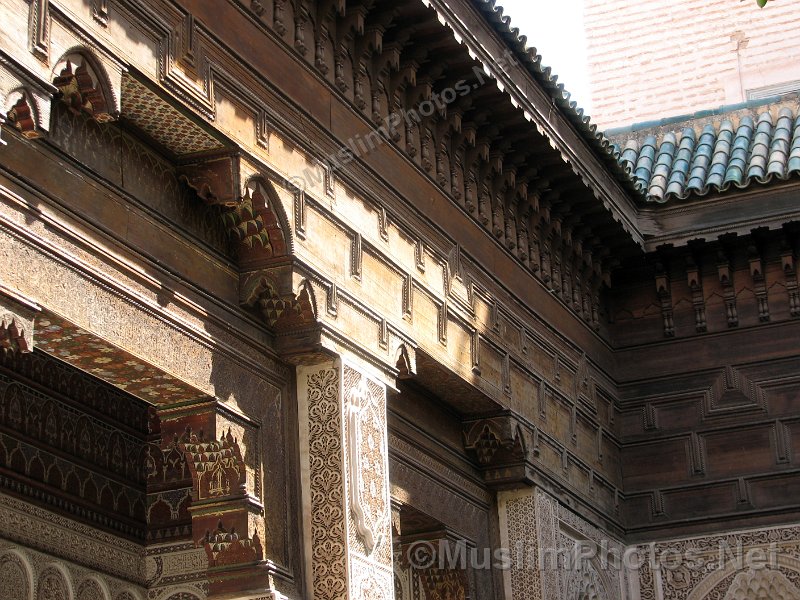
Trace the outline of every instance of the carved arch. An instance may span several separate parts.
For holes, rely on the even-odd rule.
[[[316,302],[310,285],[302,284],[296,295],[291,290],[284,290],[281,279],[285,279],[287,274],[279,272],[271,273],[267,271],[257,271],[240,280],[240,303],[246,306],[259,308],[269,326],[277,330],[294,329],[314,324],[317,319],[315,310]]]
[[[184,588],[180,588],[182,589],[172,590],[166,600],[202,600],[195,591]]]
[[[50,600],[51,598],[61,600],[74,600],[75,596],[72,581],[68,570],[62,565],[58,563],[50,563],[41,572],[38,577],[36,588],[36,600]]]
[[[140,593],[130,588],[126,588],[120,592],[115,596],[114,600],[142,600]]]
[[[74,47],[67,51],[55,62],[52,72],[53,84],[58,90],[57,95],[72,111],[87,113],[99,122],[115,121],[119,113],[110,78],[100,60],[86,47]]]
[[[111,598],[108,587],[102,579],[96,575],[87,575],[76,587],[76,600],[93,600],[96,598],[99,600],[110,600]],[[90,595],[93,591],[95,595]]]
[[[0,591],[0,598],[5,598],[17,600],[31,600],[34,588],[34,579],[33,570],[25,555],[21,552],[12,548],[4,551],[0,556],[0,581],[4,586]],[[10,587],[14,582],[11,578],[14,571],[11,569],[15,569],[21,579],[19,582],[23,586],[23,590],[15,589]],[[3,596],[3,594],[8,594],[8,596]]]
[[[43,113],[34,95],[26,87],[17,87],[9,92],[6,96],[3,112],[10,125],[14,126],[23,136],[29,139],[39,138],[45,133],[48,127],[48,123],[44,122]]]
[[[698,584],[694,588],[688,596],[686,600],[706,600],[719,584],[727,578],[738,571],[740,575],[747,573],[747,571],[736,569],[736,563],[729,563],[723,568],[715,570]],[[800,573],[800,560],[779,551],[775,556],[777,566]],[[726,589],[726,596],[735,583],[735,579],[727,591]]]
[[[294,245],[290,224],[282,203],[272,182],[263,176],[256,175],[249,178],[245,183],[242,190],[242,201],[234,208],[222,215],[231,237],[237,242],[237,249],[240,267],[244,269],[257,267],[294,254]]]

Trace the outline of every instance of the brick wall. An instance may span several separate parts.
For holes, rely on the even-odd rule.
[[[689,113],[744,101],[749,90],[800,79],[800,4],[793,0],[774,0],[761,10],[750,0],[585,0],[585,20],[588,42],[590,79],[593,103],[592,117],[604,128],[622,126],[637,122]]]

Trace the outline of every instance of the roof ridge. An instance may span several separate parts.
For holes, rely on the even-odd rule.
[[[776,102],[787,101],[799,96],[797,91],[761,99],[749,100],[737,103],[729,104],[710,109],[704,109],[690,113],[686,113],[663,118],[638,122],[624,126],[606,129],[604,132],[607,136],[614,137],[628,133],[633,133],[657,127],[663,127],[671,124],[697,120],[707,117],[713,117],[731,112],[775,104]]]

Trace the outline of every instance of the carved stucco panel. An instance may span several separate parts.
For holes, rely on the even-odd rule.
[[[33,585],[31,568],[26,558],[20,552],[9,549],[0,551],[0,600],[30,600]]]
[[[540,550],[542,573],[542,599],[547,600],[559,600],[563,597],[561,593],[561,578],[559,574],[558,557],[558,528],[557,507],[549,496],[537,490],[535,494],[535,510],[537,517],[537,537]]]
[[[542,575],[538,565],[539,546],[538,541],[536,503],[533,493],[526,493],[525,495],[505,500],[505,533],[510,551],[513,568],[506,574],[507,579],[510,584],[511,596],[515,600],[519,598],[541,598],[542,582]]]
[[[636,548],[643,562],[637,576],[642,600],[735,600],[739,598],[796,598],[794,590],[800,588],[800,527],[780,527],[763,530],[753,530],[661,542]],[[764,568],[753,569],[747,558],[749,553],[756,550],[762,552],[767,561]],[[659,560],[660,557],[683,557],[681,564],[673,565],[674,558]]]
[[[301,426],[306,430],[300,439],[307,455],[308,494],[304,503],[308,512],[306,538],[310,548],[311,585],[317,598],[331,599],[394,598],[392,567],[386,421],[386,393],[383,385],[350,365],[338,361],[329,367],[299,367],[298,374]]]
[[[309,467],[310,519],[312,586],[315,598],[322,600],[343,600],[347,598],[346,559],[342,433],[339,369],[335,368],[324,368],[317,370],[300,370],[305,382],[308,420],[308,455]]]
[[[388,458],[386,424],[386,405],[385,388],[348,365],[344,365],[343,370],[345,409],[345,427],[347,454],[348,505],[356,536],[350,550],[361,552],[384,566],[391,565],[390,547],[391,535],[389,528],[390,512],[388,481]]]

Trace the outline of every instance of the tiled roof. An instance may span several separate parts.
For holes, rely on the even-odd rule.
[[[573,125],[589,146],[616,178],[623,188],[636,200],[644,197],[644,189],[639,182],[632,178],[620,161],[620,153],[611,141],[597,127],[571,97],[570,93],[566,91],[564,85],[557,83],[558,76],[552,74],[551,67],[543,66],[542,59],[535,47],[528,47],[526,36],[520,34],[519,28],[511,27],[511,18],[503,13],[504,9],[494,0],[475,0],[475,4],[482,12],[487,20],[512,49],[516,50],[517,55],[550,97],[554,105],[560,108],[562,113]]]
[[[735,125],[733,120],[726,118],[717,125],[707,124],[698,133],[694,127],[686,127],[680,133],[668,132],[660,136],[648,135],[639,141],[631,140],[626,143],[620,157],[621,164],[632,172],[635,179],[645,187],[648,201],[662,203],[672,199],[686,199],[692,196],[702,196],[711,192],[723,192],[733,187],[744,188],[753,182],[766,183],[774,179],[783,180],[800,173],[800,110],[783,107],[778,111],[776,119],[768,110],[755,117],[742,116]]]

